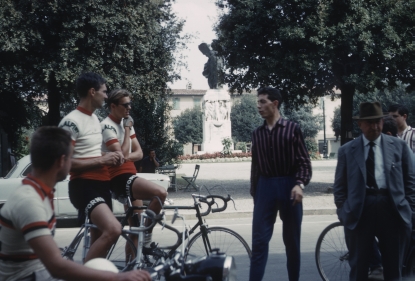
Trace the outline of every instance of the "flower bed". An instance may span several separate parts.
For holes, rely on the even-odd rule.
[[[251,153],[240,153],[224,154],[220,152],[217,152],[213,153],[208,153],[197,155],[185,155],[179,156],[179,159],[183,161],[186,160],[201,160],[208,159],[227,158],[237,158],[250,157],[252,156]]]

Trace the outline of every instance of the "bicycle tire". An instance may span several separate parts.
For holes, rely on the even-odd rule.
[[[249,275],[250,259],[252,255],[251,249],[245,240],[236,232],[230,229],[222,227],[209,227],[207,237],[211,247],[211,250],[217,248],[222,252],[229,256],[233,256],[237,267],[237,280],[245,280]],[[203,240],[202,232],[199,232],[193,236],[186,248],[185,260],[187,260],[195,257],[199,257],[209,255],[210,253],[206,251]]]
[[[121,233],[121,234],[117,241],[114,245],[109,251],[107,255],[107,259],[114,263],[120,272],[132,270],[135,263],[135,257],[137,252],[136,247],[131,239],[125,233]],[[125,252],[128,251],[128,254]]]
[[[79,255],[79,262],[82,259],[80,255],[81,251],[79,252],[78,251],[78,247],[84,236],[84,234],[83,233],[79,233],[74,239],[69,246],[68,246],[62,250],[62,257],[72,261],[77,260],[73,258],[76,256],[77,258]]]
[[[350,267],[348,261],[348,251],[345,240],[344,233],[344,227],[340,222],[336,222],[327,226],[320,235],[317,242],[315,252],[315,257],[317,268],[322,280],[327,281],[336,281],[349,280]]]

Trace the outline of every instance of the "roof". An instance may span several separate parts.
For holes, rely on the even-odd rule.
[[[187,89],[171,89],[173,95],[176,96],[180,95],[187,96],[202,96],[206,94],[207,90],[188,89]]]

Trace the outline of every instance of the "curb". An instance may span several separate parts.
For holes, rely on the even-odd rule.
[[[248,218],[252,218],[253,211],[242,211],[240,212],[231,212],[215,213],[211,213],[205,218],[214,219],[229,219]],[[336,215],[336,209],[306,209],[308,210],[303,210],[303,216],[316,215]],[[181,212],[180,215],[182,216],[187,220],[191,220],[196,219],[196,215],[193,213],[187,213]],[[166,220],[169,221],[172,219],[173,215],[171,214],[166,214]]]
[[[252,211],[241,211],[239,212],[229,212],[215,213],[211,213],[204,218],[213,219],[231,219],[248,218],[252,218]],[[64,228],[79,227],[77,222],[77,218],[73,217],[62,217],[57,219],[57,228]],[[328,209],[309,209],[303,210],[303,216],[314,215],[336,215],[336,209],[332,209],[326,208]],[[190,212],[188,211],[182,210],[178,213],[187,220],[196,220],[196,215],[194,211]],[[170,212],[165,215],[167,221],[171,221],[174,215]]]

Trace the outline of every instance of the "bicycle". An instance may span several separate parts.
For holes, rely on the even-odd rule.
[[[350,267],[348,262],[349,258],[349,255],[344,235],[344,229],[341,222],[334,222],[325,228],[320,235],[317,241],[315,253],[315,258],[318,271],[322,279],[326,281],[349,280]],[[404,277],[411,278],[409,277],[415,278],[415,242],[412,237],[404,260],[402,272]]]
[[[170,209],[187,210],[196,210],[197,223],[190,229],[185,238],[187,238],[191,235],[198,229],[200,230],[190,240],[186,248],[184,255],[185,260],[195,257],[205,256],[209,256],[215,248],[221,249],[226,255],[234,257],[237,263],[242,264],[249,264],[251,256],[251,251],[249,246],[246,242],[239,234],[232,230],[224,227],[210,227],[204,223],[203,217],[211,213],[224,211],[227,207],[227,202],[232,200],[231,196],[224,197],[217,195],[205,195],[192,194],[194,202],[194,206],[164,206],[164,210]],[[137,261],[133,253],[136,253],[137,249],[132,239],[127,235],[137,235],[123,227],[128,226],[128,218],[132,217],[134,210],[143,209],[147,207],[136,207],[132,206],[130,201],[127,197],[128,208],[121,222],[123,228],[121,236],[108,253],[107,258],[111,261],[122,271],[130,270],[136,265]],[[159,256],[155,256],[151,259],[145,256],[143,257],[147,267],[155,267],[164,259],[172,259],[175,255],[177,250],[183,242],[183,233],[172,226],[158,222],[164,227],[174,232],[177,236],[177,240],[174,245],[166,246],[159,246],[159,248],[164,254]],[[84,249],[81,258],[85,257],[89,242],[88,229],[95,226],[87,222],[81,228],[70,245],[64,249],[62,255],[67,258],[73,259],[83,238],[86,237],[87,243],[84,243]],[[247,276],[249,268],[245,267],[238,270],[238,276]],[[216,203],[215,199],[220,199],[223,203],[223,207],[211,208]],[[201,211],[201,203],[207,204],[207,209],[204,213]]]

